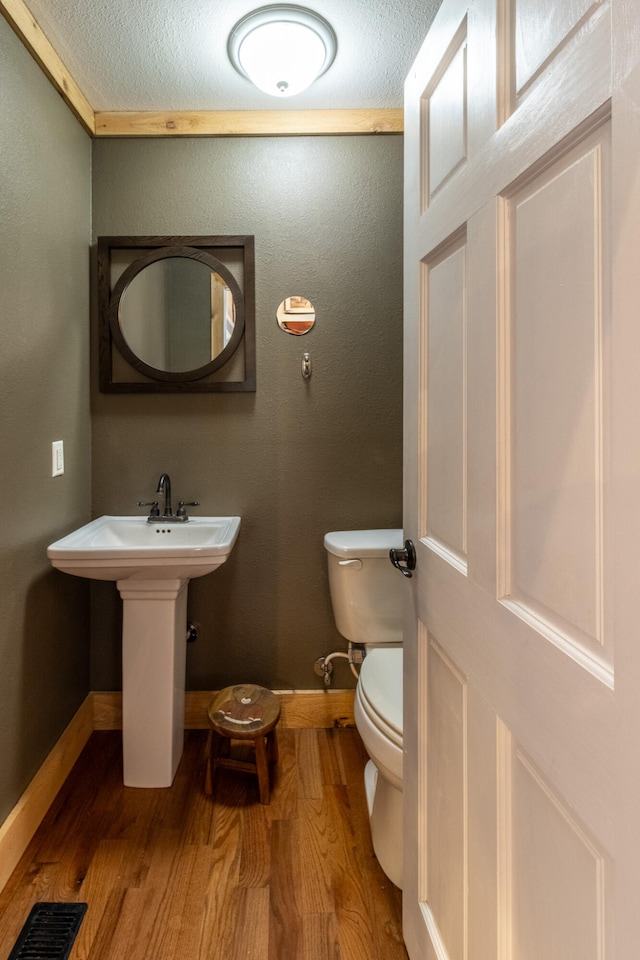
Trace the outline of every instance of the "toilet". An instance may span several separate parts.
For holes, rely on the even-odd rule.
[[[402,887],[402,779],[403,745],[402,688],[403,679],[402,624],[405,578],[394,569],[389,559],[390,548],[403,548],[403,531],[399,529],[333,531],[325,535],[324,544],[327,553],[330,591],[337,630],[351,643],[363,645],[366,654],[358,677],[354,709],[356,725],[370,759],[365,768],[364,779],[374,851],[383,871],[396,886]]]

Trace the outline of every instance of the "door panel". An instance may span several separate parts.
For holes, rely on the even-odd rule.
[[[499,597],[509,601],[512,612],[524,617],[540,634],[579,658],[586,667],[611,664],[611,652],[604,633],[604,560],[603,537],[605,446],[603,376],[609,319],[608,234],[609,124],[604,125],[508,198],[504,221],[505,241],[504,323],[501,377],[505,410],[498,412],[504,433],[498,435],[498,447],[504,446],[499,479],[502,538],[499,558]]]
[[[424,279],[428,292],[427,361],[428,365],[426,402],[427,444],[426,489],[423,493],[427,516],[426,531],[422,531],[434,548],[462,569],[466,569],[466,474],[466,295],[464,238],[451,246],[426,267],[427,275]]]
[[[604,858],[571,811],[541,774],[518,749],[514,749],[511,764],[512,775],[504,788],[512,790],[512,820],[503,820],[503,830],[510,835],[505,838],[505,845],[512,842],[511,875],[502,879],[513,892],[513,956],[542,960],[565,960],[571,956],[585,960],[601,960],[604,956]]]
[[[423,98],[428,111],[428,148],[429,152],[427,170],[429,186],[429,194],[430,200],[465,159],[467,151],[467,131],[466,127],[467,109],[466,68],[466,31],[461,31],[461,35],[454,42],[451,59],[444,69],[433,89]]]
[[[637,639],[640,605],[636,581],[640,564],[640,445],[631,410],[640,411],[640,272],[628,246],[640,251],[640,66],[640,17],[632,0],[542,0],[445,0],[407,81],[405,124],[405,535],[416,543],[417,563],[405,616],[405,937],[411,960],[627,960],[637,952],[640,930],[633,893],[640,889],[640,859],[626,838],[631,831],[640,849],[637,806],[640,789],[640,650]]]
[[[452,960],[462,960],[466,955],[467,870],[466,833],[467,708],[465,680],[432,636],[428,651],[429,675],[427,699],[429,742],[427,785],[427,805],[429,821],[438,823],[438,830],[429,830],[427,837],[427,898],[433,920]]]
[[[600,0],[563,0],[562,4],[554,0],[509,0],[509,14],[513,27],[515,39],[513,54],[515,65],[516,95],[520,96],[524,90],[539,74],[543,66],[559,52],[580,26],[584,25],[599,6]]]

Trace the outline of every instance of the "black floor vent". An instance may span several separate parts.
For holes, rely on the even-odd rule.
[[[87,903],[53,903],[41,902],[35,904],[7,960],[67,960],[87,909]]]

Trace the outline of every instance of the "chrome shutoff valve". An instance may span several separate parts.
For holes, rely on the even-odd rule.
[[[317,676],[323,677],[325,686],[330,686],[331,682],[331,675],[333,671],[333,666],[332,662],[324,657],[318,657],[314,664],[314,671]]]

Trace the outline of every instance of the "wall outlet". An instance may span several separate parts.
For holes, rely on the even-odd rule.
[[[52,477],[55,477],[64,474],[64,458],[63,441],[60,440],[52,442]]]

